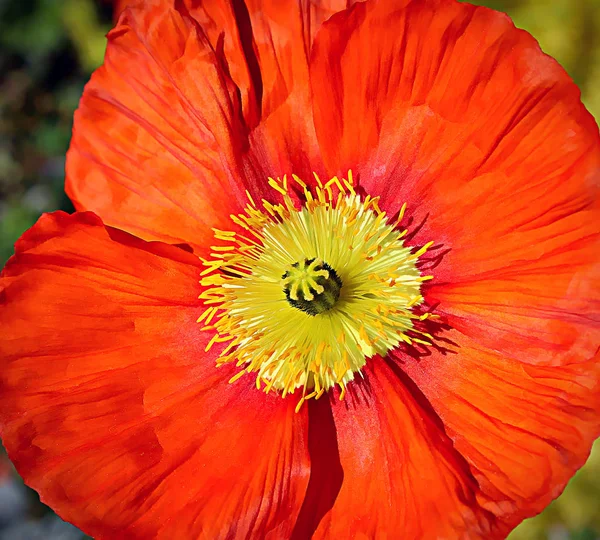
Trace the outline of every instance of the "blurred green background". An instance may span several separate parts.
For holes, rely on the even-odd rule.
[[[64,173],[64,156],[69,144],[72,118],[84,85],[92,72],[102,61],[105,44],[105,34],[111,26],[112,12],[110,2],[97,0],[0,0],[0,265],[12,254],[14,241],[44,212],[58,209],[73,210],[63,191]],[[600,0],[491,0],[476,2],[509,13],[517,25],[530,31],[539,41],[545,51],[559,60],[582,90],[583,101],[598,120],[600,115]],[[588,464],[574,477],[562,496],[541,515],[525,522],[511,536],[511,540],[593,540],[600,539],[600,444],[597,443]],[[46,524],[34,534],[30,529],[4,529],[0,516],[0,539],[37,538],[80,538],[78,531],[57,527],[49,518],[50,512],[21,487],[25,508],[21,520]]]

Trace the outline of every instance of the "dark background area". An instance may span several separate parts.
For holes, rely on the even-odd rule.
[[[63,191],[65,154],[69,143],[73,115],[84,86],[93,70],[102,62],[106,34],[112,24],[112,7],[109,1],[91,0],[0,0],[0,266],[12,255],[14,241],[44,212],[60,209],[72,211],[72,206]],[[489,0],[478,3],[509,13],[517,25],[530,31],[540,42],[544,50],[559,60],[582,90],[583,99],[590,111],[600,118],[600,0]],[[600,540],[600,444],[595,449],[587,465],[572,480],[564,494],[539,517],[526,521],[510,538],[514,540]],[[39,501],[36,494],[24,487],[0,447],[0,540],[78,540],[85,537],[75,528],[64,523]]]

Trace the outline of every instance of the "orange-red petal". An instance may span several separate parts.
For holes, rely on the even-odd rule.
[[[201,246],[213,240],[211,228],[228,228],[228,216],[246,204],[245,189],[257,200],[273,196],[266,179],[294,172],[312,183],[312,171],[323,172],[311,111],[308,75],[308,55],[316,31],[328,16],[352,2],[347,0],[301,3],[295,1],[251,0],[246,3],[223,0],[174,2],[135,0],[125,9],[116,28],[110,32],[104,65],[95,73],[86,88],[75,117],[72,143],[67,158],[67,192],[79,210],[94,210],[107,224],[124,229],[146,239]]]
[[[294,0],[247,0],[245,3],[248,11],[257,63],[260,68],[262,90],[261,121],[250,134],[252,150],[248,157],[257,174],[274,176],[293,173],[297,174],[310,184],[313,182],[312,171],[326,175],[314,127],[310,93],[309,62],[312,45],[316,35],[323,22],[333,14],[353,4],[357,0],[320,0],[307,2]]]
[[[221,38],[223,47],[232,79],[241,90],[244,115],[250,128],[254,128],[260,119],[270,117],[290,96],[302,94],[304,99],[309,96],[308,67],[310,52],[315,36],[322,23],[332,15],[354,4],[357,0],[314,0],[310,2],[299,2],[295,0],[248,0],[244,1],[222,0],[184,0],[189,12],[202,27],[215,48]],[[274,139],[286,136],[299,124],[303,130],[313,121],[308,107],[290,126],[282,125],[282,133],[273,132]],[[303,141],[298,140],[294,145],[299,152],[303,152]]]
[[[213,48],[202,30],[190,16],[160,0],[151,0],[128,7],[121,17],[119,25],[109,33],[105,63],[93,76],[86,88],[75,117],[72,143],[67,158],[67,192],[78,209],[94,210],[110,225],[125,229],[146,239],[189,244],[195,247],[209,243],[213,237],[211,227],[223,228],[229,225],[229,215],[237,211],[246,203],[245,188],[252,188],[242,171],[240,153],[247,140],[236,87],[226,72],[222,51]]]
[[[229,71],[242,96],[242,110],[248,129],[249,152],[244,152],[245,171],[265,184],[268,177],[294,173],[311,180],[312,171],[323,172],[310,107],[310,86],[308,80],[308,55],[314,32],[311,22],[318,27],[328,11],[317,3],[302,4],[294,0],[249,0],[245,2],[218,0],[203,1],[187,0],[189,12],[201,26],[215,47],[221,39]]]
[[[366,193],[381,197],[380,206],[393,215],[405,201],[414,225],[421,225],[420,239],[442,243],[453,250],[446,259],[461,274],[487,270],[499,261],[484,254],[509,238],[511,246],[528,246],[536,239],[521,235],[530,227],[552,222],[597,202],[600,164],[598,127],[581,103],[578,89],[559,64],[542,53],[536,41],[526,32],[516,29],[507,15],[453,0],[411,0],[361,3],[325,22],[314,44],[311,71],[315,125],[325,164],[331,173],[339,174],[352,167]]]
[[[201,331],[196,319],[202,311],[198,298],[199,259],[180,249],[158,243],[146,243],[119,231],[106,229],[94,214],[46,214],[17,244],[16,253],[3,272],[0,317],[4,338],[1,343],[0,397],[0,432],[8,453],[27,483],[39,492],[43,501],[94,538],[188,538],[207,537],[280,538],[290,534],[308,483],[308,456],[305,446],[306,414],[293,412],[297,402],[259,392],[249,384],[227,385],[236,368],[215,368],[213,355],[204,352],[210,333]]]
[[[469,464],[471,472],[479,485],[478,503],[489,512],[509,531],[523,519],[539,513],[549,502],[560,494],[573,474],[586,460],[593,442],[600,434],[600,356],[593,350],[588,358],[561,366],[533,365],[521,362],[516,356],[487,349],[475,340],[452,331],[446,336],[460,345],[446,354],[436,352],[417,361],[409,357],[401,357],[403,369],[420,389],[439,416],[456,449]]]
[[[248,129],[249,150],[244,155],[244,170],[260,182],[270,176],[274,177],[294,173],[300,176],[309,184],[315,183],[311,173],[325,174],[315,132],[310,97],[309,60],[312,44],[322,23],[333,14],[353,4],[357,0],[313,0],[308,2],[293,0],[249,0],[243,1],[221,0],[186,0],[189,12],[202,27],[215,47],[221,38],[229,71],[242,96],[242,110]]]
[[[442,424],[417,389],[396,366],[389,365],[379,356],[370,361],[366,371],[366,380],[353,383],[344,401],[334,400],[332,406],[343,480],[332,508],[319,522],[314,538],[353,538],[366,540],[372,538],[489,538],[499,533],[494,516],[480,507],[477,499],[478,487],[466,463],[444,431]]]

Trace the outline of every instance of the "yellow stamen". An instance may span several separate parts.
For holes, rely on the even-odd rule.
[[[207,308],[197,320],[214,333],[207,346],[207,351],[216,344],[229,342],[216,363],[232,362],[243,369],[229,381],[237,381],[244,373],[255,372],[257,389],[280,391],[282,396],[301,390],[297,410],[310,398],[318,398],[336,385],[340,387],[340,399],[344,398],[347,386],[361,370],[369,357],[383,355],[403,342],[429,344],[413,334],[431,338],[415,328],[413,321],[424,321],[430,314],[415,314],[412,309],[422,302],[421,283],[433,277],[420,274],[415,262],[434,243],[430,242],[414,252],[402,242],[406,231],[397,229],[406,211],[405,204],[392,225],[378,206],[378,197],[361,198],[356,192],[351,171],[346,179],[335,177],[324,183],[315,175],[316,186],[312,191],[300,177],[292,175],[292,180],[301,187],[307,201],[299,210],[291,199],[287,178],[269,178],[268,184],[282,196],[282,203],[275,204],[264,201],[260,210],[248,194],[249,203],[244,214],[232,216],[232,221],[245,230],[247,235],[214,229],[215,238],[225,243],[212,248],[211,260],[203,261],[200,283],[207,288],[200,296]]]

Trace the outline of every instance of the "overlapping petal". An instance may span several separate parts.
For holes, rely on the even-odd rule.
[[[466,463],[444,431],[440,421],[405,375],[397,368],[376,357],[370,362],[365,381],[357,382],[346,400],[334,402],[332,408],[338,441],[340,461],[343,472],[343,483],[331,511],[324,516],[313,538],[329,538],[344,537],[351,530],[354,538],[401,537],[412,538],[458,538],[468,530],[469,538],[489,538],[499,534],[494,515],[481,508],[477,501],[478,487]]]
[[[73,139],[67,160],[67,191],[78,209],[95,211],[108,223],[148,239],[200,246],[212,241],[212,227],[223,228],[230,213],[237,213],[246,202],[245,190],[249,189],[257,200],[272,195],[266,187],[267,177],[295,173],[312,182],[312,171],[323,172],[311,113],[308,57],[312,41],[321,22],[338,8],[346,7],[347,0],[320,3],[308,2],[257,0],[245,4],[240,2],[188,0],[184,3],[153,0],[130,2],[109,38],[105,62],[88,83],[75,118]]]
[[[537,230],[584,210],[598,207],[599,158],[597,125],[580,102],[579,90],[556,62],[542,53],[531,35],[516,29],[508,17],[492,10],[449,0],[386,2],[361,3],[327,22],[316,40],[311,65],[311,80],[314,97],[315,124],[324,160],[331,173],[354,168],[366,193],[381,196],[381,204],[393,215],[405,201],[414,226],[420,226],[422,240],[433,240],[453,249],[444,262],[453,269],[453,279],[495,269],[502,260],[509,264],[532,253],[530,247],[544,238]],[[581,214],[569,227],[591,225],[591,215]]]
[[[241,91],[245,118],[250,129],[256,127],[259,119],[265,119],[274,114],[289,98],[306,100],[310,95],[309,74],[309,60],[312,44],[322,23],[332,15],[354,4],[356,0],[291,1],[287,0],[250,0],[243,2],[228,0],[186,0],[185,4],[194,18],[202,27],[215,48],[221,38],[231,77]],[[296,128],[300,133],[307,128],[312,133],[312,117],[305,103],[302,115],[294,118],[291,125],[281,124],[280,130],[270,133],[276,140],[287,136]],[[300,147],[308,141],[304,139],[295,141],[295,146]]]
[[[520,361],[508,352],[500,352],[487,349],[471,338],[453,332],[448,336],[461,345],[456,351],[445,354],[435,353],[416,362],[401,359],[403,369],[420,389],[440,417],[456,449],[468,462],[481,491],[477,501],[481,506],[497,516],[508,532],[523,519],[539,512],[553,499],[557,497],[573,474],[586,460],[593,442],[600,434],[600,359],[595,351],[586,359],[562,366],[532,365]]]
[[[222,53],[214,50],[200,27],[190,18],[160,0],[152,0],[125,10],[117,27],[111,31],[104,65],[96,72],[87,86],[75,119],[73,138],[67,161],[67,192],[78,208],[96,211],[108,223],[149,239],[200,246],[210,242],[212,238],[211,227],[224,227],[230,213],[235,212],[245,203],[244,176],[240,174],[240,147],[246,144],[236,88],[224,70]]]
[[[296,402],[257,392],[251,385],[237,386],[226,384],[236,369],[215,369],[213,356],[204,351],[211,333],[201,332],[196,320],[199,313],[199,260],[183,250],[158,243],[148,244],[119,231],[107,230],[94,214],[60,214],[46,215],[17,244],[16,253],[3,272],[0,317],[5,337],[1,344],[3,368],[0,374],[2,438],[10,456],[27,483],[63,517],[97,538],[286,537],[292,528],[308,483],[308,456],[306,446],[306,414],[294,412]]]

